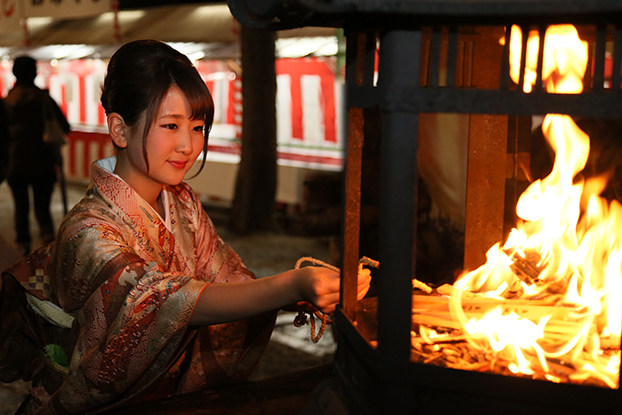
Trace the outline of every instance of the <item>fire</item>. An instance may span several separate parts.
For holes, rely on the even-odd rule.
[[[487,262],[477,270],[463,274],[456,282],[450,300],[451,316],[457,321],[471,346],[488,351],[509,362],[508,368],[516,373],[531,374],[537,370],[550,380],[560,381],[549,365],[561,362],[574,370],[570,380],[597,379],[612,388],[618,388],[620,357],[619,351],[622,320],[622,206],[616,201],[609,203],[599,196],[606,184],[606,178],[583,179],[578,175],[586,165],[590,149],[590,139],[568,115],[548,114],[542,124],[543,133],[557,154],[552,171],[545,179],[533,181],[519,199],[516,208],[519,221],[504,244],[496,244],[487,252]],[[550,26],[545,35],[543,57],[543,86],[551,93],[582,93],[582,80],[588,61],[588,44],[581,40],[574,25]],[[503,300],[529,300],[522,315],[497,307],[480,317],[468,317],[463,307],[464,296],[469,292]],[[532,32],[527,43],[524,92],[531,92],[535,84],[539,40],[537,32]],[[521,40],[521,30],[513,26],[511,37],[511,78],[518,83]],[[605,343],[612,344],[615,352],[610,351]]]
[[[582,91],[582,77],[585,72],[587,64],[587,43],[579,38],[575,27],[571,25],[555,25],[548,28],[545,35],[543,70],[543,79],[547,81],[546,86],[548,92],[567,93],[577,93]],[[540,38],[537,31],[530,31],[526,45],[525,68],[523,91],[527,93],[531,92],[538,76],[536,71]],[[510,76],[513,81],[518,84],[520,75],[520,64],[522,44],[522,31],[514,25],[511,29],[510,46]]]

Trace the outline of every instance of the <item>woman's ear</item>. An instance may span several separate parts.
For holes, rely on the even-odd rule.
[[[108,115],[107,120],[109,134],[113,142],[117,147],[121,148],[125,148],[127,145],[127,136],[129,132],[129,127],[125,123],[124,119],[120,114],[116,113],[112,113]]]

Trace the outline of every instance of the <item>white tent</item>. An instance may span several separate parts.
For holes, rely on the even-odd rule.
[[[0,57],[10,59],[18,54],[27,53],[38,59],[45,60],[65,58],[108,57],[120,43],[138,39],[152,38],[184,45],[190,49],[189,53],[199,53],[208,58],[226,58],[237,57],[239,53],[237,43],[239,32],[239,25],[232,16],[226,4],[202,4],[161,6],[132,10],[111,11],[88,17],[65,19],[57,19],[50,17],[30,17],[26,19],[24,27],[0,35]],[[293,44],[304,49],[294,53],[299,56],[335,54],[336,50],[336,43],[327,39],[334,38],[337,31],[333,28],[306,28],[279,32],[278,37],[277,50],[282,50],[286,54],[292,54],[292,38],[307,37],[319,38],[314,42],[296,40]]]

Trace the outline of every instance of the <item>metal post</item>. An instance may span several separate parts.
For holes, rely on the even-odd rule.
[[[379,86],[382,95],[381,178],[380,235],[380,269],[378,309],[378,333],[379,351],[386,356],[407,361],[410,355],[410,332],[414,234],[417,154],[418,113],[400,110],[400,98],[404,88],[418,86],[420,81],[421,30],[407,31],[391,31],[383,34],[380,45]]]
[[[420,83],[422,32],[418,29],[410,31],[389,31],[381,37],[379,69],[379,86],[381,93],[382,124],[380,177],[381,191],[379,248],[380,270],[378,285],[378,351],[382,360],[392,365],[408,364],[410,360],[410,340],[412,297],[412,279],[414,267],[417,172],[418,111],[400,109],[404,88],[418,87]],[[382,385],[383,405],[389,413],[414,413],[414,398],[407,385],[398,382]]]

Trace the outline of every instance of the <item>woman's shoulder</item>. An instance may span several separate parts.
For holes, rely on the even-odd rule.
[[[108,233],[112,229],[117,228],[120,222],[118,210],[90,190],[89,190],[85,196],[76,204],[64,218],[59,230],[59,236],[63,235],[76,238],[79,235],[89,232],[94,229],[105,229]]]

